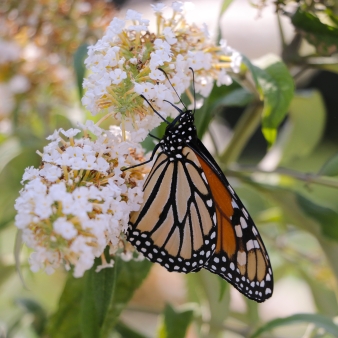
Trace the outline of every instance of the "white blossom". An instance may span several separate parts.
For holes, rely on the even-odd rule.
[[[74,277],[81,277],[86,270],[90,269],[93,265],[95,257],[101,256],[106,246],[110,245],[110,251],[114,253],[118,251],[122,233],[127,230],[130,212],[137,210],[142,202],[143,166],[139,167],[138,176],[133,177],[131,173],[126,174],[120,169],[139,163],[139,159],[142,154],[142,148],[132,140],[131,134],[127,135],[130,140],[123,141],[121,131],[113,128],[109,131],[104,130],[89,121],[82,125],[83,132],[90,130],[94,136],[90,135],[77,139],[72,138],[80,133],[79,129],[60,130],[54,132],[48,139],[52,141],[45,147],[42,155],[43,161],[39,170],[29,166],[25,171],[22,181],[24,185],[14,206],[17,211],[15,219],[16,226],[22,230],[23,242],[34,250],[29,259],[31,270],[35,272],[42,269],[49,274],[53,272],[63,264],[68,271],[72,265]],[[103,262],[101,268],[112,266],[115,260],[111,259],[107,264]]]

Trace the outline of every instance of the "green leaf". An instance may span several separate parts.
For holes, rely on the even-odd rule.
[[[46,335],[50,337],[57,338],[82,338],[80,330],[79,314],[81,310],[81,302],[83,291],[85,279],[83,278],[75,278],[71,275],[69,275],[67,280],[62,294],[60,298],[58,308],[56,312],[49,319],[46,331]]]
[[[131,328],[122,322],[120,320],[116,325],[114,330],[120,334],[122,338],[124,337],[131,338],[145,338],[147,337],[143,335]]]
[[[164,319],[161,326],[160,326],[158,334],[158,338],[186,338],[186,332],[193,318],[194,311],[190,309],[178,311],[175,311],[171,305],[167,304],[164,310]]]
[[[318,175],[329,176],[338,176],[338,153],[336,154],[328,160],[320,170],[318,173]]]
[[[266,184],[259,184],[257,186],[260,192],[265,194],[268,199],[272,201],[282,209],[286,221],[291,223],[303,230],[308,232],[314,236],[320,244],[325,254],[335,276],[338,280],[338,246],[337,241],[327,238],[329,237],[323,235],[322,224],[317,221],[316,218],[312,217],[306,213],[298,203],[298,194],[290,190],[274,186],[269,186]],[[324,225],[324,227],[329,226],[330,225]]]
[[[309,155],[315,148],[321,140],[325,128],[326,116],[325,106],[320,93],[315,90],[305,90],[303,91],[298,91],[294,97],[290,105],[288,119],[281,129],[276,142],[267,154],[265,158],[269,165],[272,165],[271,157],[274,159],[274,167],[280,165],[285,166],[287,165],[296,159]]]
[[[21,152],[11,159],[3,169],[1,172],[0,177],[1,194],[0,195],[0,229],[10,224],[13,220],[16,212],[14,208],[14,203],[19,194],[19,190],[23,187],[20,183],[25,168],[31,165],[38,166],[41,158],[36,154],[36,148],[25,147],[21,147]],[[16,148],[17,150],[20,148]]]
[[[319,328],[323,328],[327,332],[333,334],[336,338],[338,335],[338,326],[334,323],[332,319],[322,315],[316,314],[298,314],[287,317],[275,319],[267,323],[258,329],[250,338],[255,338],[266,332],[270,331],[278,327],[290,325],[296,323],[311,323],[315,325]]]
[[[243,57],[243,62],[251,72],[259,94],[264,103],[264,106],[262,114],[262,132],[269,145],[273,144],[276,138],[278,125],[283,121],[287,112],[294,93],[294,82],[285,64],[275,55],[268,55],[258,61],[261,67],[254,65],[245,57]]]
[[[303,11],[302,9],[298,8],[294,15],[291,17],[291,21],[294,26],[300,31],[306,40],[316,48],[318,54],[323,55],[331,55],[337,51],[338,47],[338,28],[328,25],[320,21],[318,17],[308,11]]]
[[[313,276],[311,276],[301,267],[299,267],[299,272],[301,272],[302,277],[306,282],[311,289],[311,293],[315,302],[316,307],[321,314],[330,316],[334,317],[337,313],[338,304],[336,296],[334,291],[328,288],[324,282],[320,279],[313,278]]]
[[[210,273],[209,271],[203,269],[197,273],[187,275],[189,295],[189,300],[199,304],[202,307],[208,306],[208,311],[210,314],[209,328],[208,337],[216,337],[221,333],[224,320],[229,316],[230,296],[230,285],[225,280],[221,279],[218,275]]]
[[[0,263],[0,272],[1,270],[0,277],[0,288],[2,284],[6,282],[6,281],[15,271],[15,266],[13,265],[6,265],[1,262]]]
[[[99,312],[101,312],[103,304],[100,304],[99,300],[101,300],[102,290],[101,288],[97,291],[94,286],[95,274],[96,274],[95,270],[96,266],[93,266],[90,270],[86,272],[83,278],[84,280],[84,290],[83,288],[81,307],[79,317],[80,315],[80,325],[81,337],[86,338],[92,338],[99,337],[100,327],[99,323],[101,319],[102,324],[102,318],[99,318]],[[114,282],[114,278],[113,273],[116,272],[112,269],[106,269],[111,275],[111,281]],[[103,274],[104,270],[97,273],[99,275]],[[108,301],[111,300],[109,296]],[[106,303],[107,299],[103,302]],[[103,290],[105,288],[103,285]]]
[[[96,273],[95,270],[100,261],[98,258],[95,262],[95,266],[89,271],[88,270],[83,278],[76,278],[69,276],[60,299],[58,310],[50,319],[46,332],[50,336],[54,338],[63,337],[71,338],[80,337],[98,337],[107,338],[118,321],[118,317],[131,298],[134,292],[140,285],[148,273],[152,264],[146,260],[141,262],[133,261],[125,262],[120,257],[115,257],[115,264],[114,268],[108,268]]]
[[[216,101],[217,106],[226,106],[230,107],[231,106],[240,107],[244,107],[254,100],[254,95],[243,88],[237,88],[232,91],[226,95],[222,98]]]
[[[81,332],[83,337],[98,337],[111,301],[113,290],[114,292],[114,284],[117,278],[117,271],[116,267],[103,269],[96,273],[97,266],[101,264],[101,259],[96,259],[94,265],[84,276],[85,280],[80,317]]]
[[[84,45],[79,46],[76,52],[75,52],[73,61],[74,69],[76,77],[77,86],[80,100],[81,100],[83,93],[83,85],[82,87],[84,77],[85,77],[86,68],[84,62],[85,59],[87,55],[87,51],[88,45],[86,44],[82,44]]]
[[[285,145],[285,151],[284,149],[282,164],[285,164],[293,160],[298,157],[309,155],[313,151],[320,141],[325,130],[326,116],[326,109],[320,92],[316,90],[306,90],[302,91],[299,91],[290,104],[289,113],[291,127],[289,131],[290,133]]]
[[[27,290],[28,288],[23,277],[21,269],[20,254],[23,242],[22,237],[22,230],[20,229],[18,229],[16,234],[14,247],[14,251],[15,267],[22,284]]]
[[[321,230],[323,235],[332,240],[338,241],[338,213],[331,209],[320,205],[313,202],[303,196],[299,194],[296,194],[296,199],[299,206],[301,207],[302,211],[315,220],[320,224]]]
[[[239,88],[239,86],[236,82],[229,86],[221,86],[219,87],[214,84],[213,88],[209,96],[205,99],[203,104],[201,108],[196,110],[195,117],[195,123],[197,130],[199,139],[201,139],[207,130],[210,123],[213,118],[217,113],[220,108],[224,106],[222,100],[230,93],[234,90]]]
[[[115,281],[114,287],[104,318],[100,333],[101,338],[107,337],[118,321],[119,315],[126,306],[132,297],[134,293],[139,287],[149,272],[152,265],[148,260],[138,261],[133,260],[126,262],[117,256],[115,259],[115,265],[113,269],[116,269]]]
[[[43,307],[38,303],[35,300],[27,298],[17,298],[15,301],[18,305],[25,310],[25,312],[29,313],[33,315],[33,319],[32,326],[37,334],[40,335],[43,331],[46,324],[46,320],[47,318],[46,313]]]
[[[8,163],[22,152],[22,147],[20,141],[17,137],[12,137],[1,143],[0,148],[0,159],[1,157],[0,166],[0,173]]]

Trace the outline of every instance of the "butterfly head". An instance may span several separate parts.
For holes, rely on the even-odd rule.
[[[196,129],[194,123],[194,117],[191,111],[187,110],[188,111],[181,111],[179,115],[167,126],[165,134],[163,138],[160,142],[161,147],[164,152],[168,155],[172,155],[181,154],[183,147],[194,140],[197,136]]]

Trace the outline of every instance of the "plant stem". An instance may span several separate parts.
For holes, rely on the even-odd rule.
[[[277,12],[276,16],[277,18],[278,25],[281,41],[282,45],[282,49],[283,51],[286,45],[285,38],[285,37],[282,25],[280,16],[278,12]]]
[[[338,189],[338,179],[333,179],[326,177],[320,176],[316,174],[304,173],[298,172],[290,169],[284,168],[278,168],[273,171],[267,172],[269,171],[263,171],[255,167],[250,167],[246,166],[244,167],[236,166],[235,171],[227,170],[230,175],[238,176],[244,173],[260,173],[270,175],[268,174],[274,175],[276,174],[288,176],[307,183],[312,183],[317,184],[328,187]]]
[[[233,136],[226,150],[220,155],[219,159],[222,164],[226,167],[231,163],[236,161],[250,138],[259,125],[261,119],[262,103],[257,102],[248,106],[235,127]]]

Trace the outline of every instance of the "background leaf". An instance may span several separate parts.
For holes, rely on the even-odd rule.
[[[294,85],[293,80],[287,68],[281,60],[277,56],[270,54],[259,60],[260,67],[252,64],[248,59],[244,57],[243,61],[250,71],[252,75],[262,100],[264,101],[264,106],[262,114],[262,132],[269,145],[272,145],[275,140],[277,133],[277,129],[279,125],[283,120],[287,112],[294,93]]]
[[[279,165],[286,166],[296,159],[309,155],[320,142],[325,129],[326,115],[326,111],[324,103],[320,93],[315,90],[306,90],[304,91],[297,91],[290,104],[288,118],[285,123],[281,128],[276,142],[269,150],[260,164],[261,167],[267,170],[275,169]]]
[[[310,44],[314,45],[318,53],[322,55],[331,55],[337,51],[338,45],[338,28],[328,25],[320,21],[320,19],[312,13],[308,11],[305,11],[300,8],[298,8],[294,15],[291,17],[291,21],[294,26],[302,33],[304,37]]]
[[[267,332],[279,327],[296,323],[303,322],[315,324],[317,327],[321,328],[337,337],[338,335],[338,326],[334,323],[332,319],[329,318],[322,315],[316,314],[298,314],[283,318],[279,318],[271,321],[267,323],[257,330],[251,337],[252,338],[259,337],[262,333]]]
[[[79,46],[74,55],[73,64],[76,77],[77,88],[78,90],[80,101],[83,95],[83,85],[82,87],[84,76],[85,78],[86,68],[84,62],[84,61],[87,56],[87,54],[88,44],[83,44]]]
[[[159,329],[158,338],[185,338],[187,329],[191,322],[193,317],[193,311],[188,309],[189,310],[183,310],[179,311],[179,310],[176,311],[171,305],[167,304],[165,308],[163,313],[164,317],[163,322]]]
[[[305,213],[310,217],[318,222],[320,225],[323,236],[324,235],[329,239],[333,240],[338,241],[338,213],[331,209],[320,205],[313,202],[303,196],[299,194],[296,194],[296,199],[298,204],[304,213]]]
[[[318,173],[318,175],[331,176],[338,176],[338,154],[336,154],[330,158],[323,166]]]
[[[115,281],[114,288],[104,319],[101,330],[101,334],[100,337],[107,337],[110,332],[117,322],[120,314],[126,306],[136,290],[141,284],[149,272],[152,265],[148,260],[138,261],[131,260],[127,262],[122,260],[120,257],[116,257],[115,262],[116,266],[112,269],[116,269]]]
[[[81,302],[85,279],[76,279],[69,273],[62,295],[61,295],[57,311],[49,318],[48,324],[46,330],[46,334],[51,337],[56,338],[61,338],[65,337],[70,338],[80,338],[81,336],[79,318],[79,314],[81,310]]]

